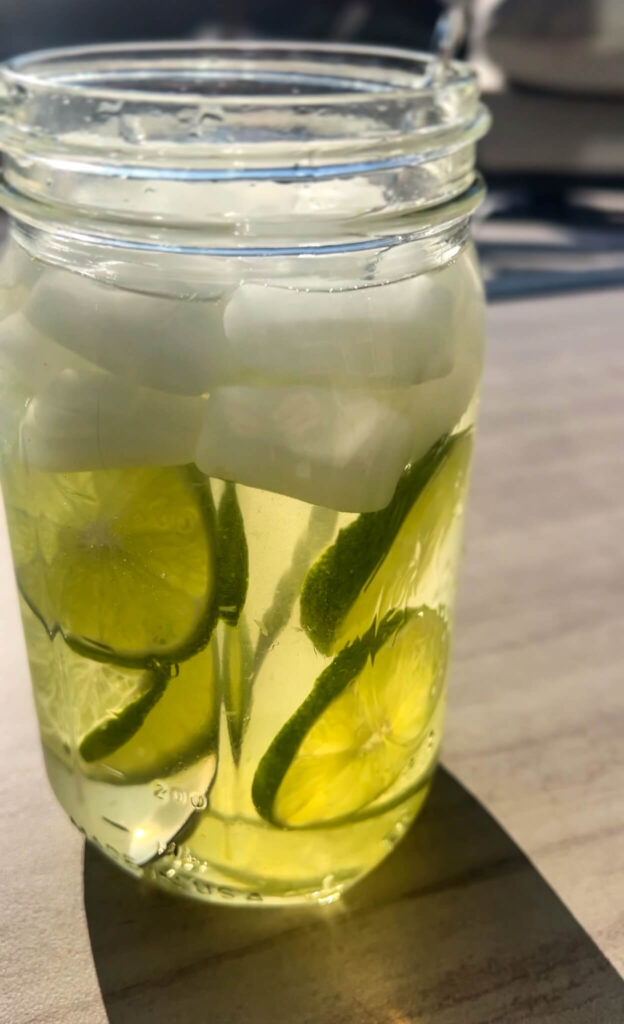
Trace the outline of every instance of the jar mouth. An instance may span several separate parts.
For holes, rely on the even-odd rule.
[[[372,96],[390,101],[425,99],[440,87],[432,54],[395,48],[331,43],[217,42],[206,43],[167,42],[73,47],[30,52],[10,59],[2,66],[3,81],[15,89],[70,97],[80,93],[111,103],[156,102],[174,106],[259,106],[265,105],[310,107],[321,104],[366,103]],[[447,91],[468,87],[476,91],[476,75],[466,64],[454,60],[447,65],[444,84]]]
[[[296,232],[340,233],[339,225],[387,215],[399,215],[447,202],[470,187],[474,178],[474,144],[487,130],[489,118],[479,101],[477,79],[467,65],[455,61],[442,68],[431,55],[390,48],[324,44],[211,42],[110,45],[43,51],[13,58],[0,67],[0,144],[4,157],[5,202],[10,208],[13,195],[44,205],[65,208],[69,217],[93,217],[156,228],[200,227],[256,237]]]

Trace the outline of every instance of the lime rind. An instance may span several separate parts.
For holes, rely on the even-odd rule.
[[[23,600],[20,605],[36,708],[43,742],[64,761],[71,761],[76,746],[85,761],[104,756],[129,739],[140,727],[149,712],[163,694],[168,675],[166,670],[156,672],[149,669],[128,669],[106,664],[95,663],[76,654],[65,644],[61,636],[51,637]]]
[[[18,583],[22,595],[51,637],[59,632],[73,650],[89,658],[129,668],[157,668],[185,660],[207,645],[218,615],[215,508],[206,478],[193,467],[128,470],[104,470],[91,473],[53,474],[22,468],[15,458],[5,468],[3,487]],[[108,531],[109,518],[114,528]]]
[[[217,528],[218,600],[218,613],[220,618],[230,626],[237,626],[247,595],[249,571],[248,564],[248,549],[243,520],[234,482],[226,482],[218,507],[216,521]]]
[[[169,774],[215,750],[219,716],[218,675],[213,648],[205,654],[218,616],[215,512],[208,480],[193,467],[108,471],[85,474],[46,474],[20,466],[14,459],[6,469],[4,491],[23,609],[31,666],[42,733],[47,745],[63,759],[79,757],[88,775],[114,782],[141,782]],[[184,621],[166,601],[183,601],[186,581],[191,592],[185,608],[193,608],[190,631],[176,635],[175,642],[133,652],[129,647],[151,614],[162,625]],[[74,622],[90,618],[106,637],[116,630],[129,643],[113,646],[92,635],[98,630],[73,631]],[[98,531],[108,529],[108,520],[128,528],[117,543],[98,544]]]
[[[401,594],[397,584],[401,571],[415,577],[410,562],[416,551],[418,559],[417,576],[421,577],[445,529],[450,527],[463,494],[472,448],[471,432],[467,431],[440,440],[423,458],[405,471],[388,506],[379,512],[365,513],[340,531],[334,543],[310,569],[303,586],[300,605],[301,625],[321,654],[331,655],[341,645],[363,635],[375,617],[382,618],[387,608],[380,607],[385,591],[396,591],[397,601],[384,601],[396,607],[411,597],[409,593]],[[407,524],[410,532],[390,572],[381,578],[381,569]],[[428,508],[427,494],[437,484],[444,492],[433,510]],[[448,488],[452,491],[450,502]]]
[[[161,671],[154,676],[153,685],[145,692],[94,727],[80,742],[78,750],[81,758],[88,763],[103,760],[128,742],[139,730],[155,704],[161,699],[170,677],[167,672]]]
[[[260,761],[252,785],[252,799],[261,818],[285,828],[309,827],[351,817],[378,798],[394,782],[419,743],[439,697],[447,662],[448,630],[444,616],[426,607],[392,612],[341,651],[320,675],[312,691],[275,737]],[[335,781],[335,763],[355,772],[352,793],[343,787],[340,807],[332,805],[331,795],[322,803]],[[421,678],[403,678],[404,665],[393,650],[395,646],[406,643],[413,662],[406,667],[421,669]],[[289,792],[303,806],[309,797],[316,809],[312,818],[305,809],[285,813]],[[374,774],[358,778],[357,767],[366,768],[366,761]],[[379,725],[388,727],[388,739],[378,737]]]
[[[215,643],[211,642],[209,646],[174,668],[165,679],[157,698],[132,733],[114,749],[89,764],[89,775],[112,783],[135,784],[167,778],[191,766],[201,759],[216,752],[218,742],[220,699],[218,656]]]

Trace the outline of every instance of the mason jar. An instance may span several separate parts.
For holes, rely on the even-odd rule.
[[[473,72],[459,62],[440,67],[429,55],[352,46],[211,43],[101,47],[51,51],[13,59],[1,69],[2,200],[9,222],[0,269],[0,474],[46,769],[54,794],[77,827],[124,868],[161,886],[203,899],[266,903],[332,900],[376,865],[405,833],[425,799],[441,744],[454,592],[482,363],[484,302],[469,226],[483,189],[475,170],[475,144],[488,125]]]

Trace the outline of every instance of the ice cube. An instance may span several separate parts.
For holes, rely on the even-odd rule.
[[[37,283],[24,309],[25,314],[32,324],[63,346],[133,383],[169,392],[192,395],[201,394],[220,384],[236,378],[235,368],[223,331],[221,302],[215,301],[186,301],[124,290],[68,271],[48,270]]]
[[[243,181],[215,180],[208,189],[200,186],[195,188],[187,182],[167,182],[165,187],[157,186],[141,190],[133,196],[134,209],[144,214],[176,219],[176,223],[182,219],[187,223],[223,221],[243,227],[264,222],[272,226],[287,221],[292,229],[293,218],[299,220],[306,218],[317,220],[318,216],[344,215],[346,209],[351,218],[382,210],[386,204],[383,187],[364,176],[346,178],[338,176],[334,178],[283,181],[250,179]],[[101,200],[90,184],[82,189],[80,198],[85,205],[100,204]],[[273,112],[271,128],[275,130],[275,116]],[[330,126],[324,123],[323,127],[326,132]]]
[[[29,404],[20,429],[20,445],[23,459],[32,465],[47,470],[64,472],[141,465],[180,465],[193,461],[196,442],[201,423],[204,400],[165,394],[133,386],[99,370],[82,371],[63,370]]]
[[[41,270],[42,264],[32,258],[13,238],[9,237],[0,254],[0,320],[10,315],[21,307],[27,298],[28,290],[34,283]]]
[[[338,291],[306,291],[245,282],[233,294],[227,306],[224,319],[225,330],[237,359],[246,366],[268,375],[285,374],[296,382],[333,382],[339,386],[378,385],[386,386],[411,385],[445,376],[451,371],[454,360],[454,295],[436,275],[423,275],[395,283]]]
[[[81,369],[89,369],[89,363],[47,338],[32,326],[20,312],[15,312],[0,322],[0,373],[7,373],[21,385],[29,396],[34,395],[61,371],[68,368]]]
[[[209,475],[280,493],[312,503],[344,511],[360,512],[383,508],[390,499],[409,456],[412,430],[409,421],[399,411],[370,395],[315,387],[256,388],[236,386],[216,390],[208,400],[195,458],[200,469]]]
[[[419,385],[395,393],[396,406],[411,420],[413,440],[410,461],[418,460],[441,436],[452,431],[461,419],[475,395],[481,374],[484,342],[484,311],[478,282],[466,280],[464,288],[458,298],[457,354],[454,368],[448,377]]]

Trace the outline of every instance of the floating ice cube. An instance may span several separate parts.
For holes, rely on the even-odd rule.
[[[34,283],[42,268],[42,264],[32,258],[13,238],[9,237],[0,254],[0,320],[10,315],[21,307],[27,298],[28,290]]]
[[[104,372],[96,370],[82,372],[63,370],[29,404],[20,428],[20,445],[23,458],[33,466],[52,471],[73,471],[141,465],[178,465],[193,462],[196,441],[200,428],[204,400],[164,394],[143,388],[136,388]]]
[[[398,411],[372,396],[313,387],[268,388],[231,387],[216,390],[208,400],[195,458],[200,469],[209,475],[284,494],[312,503],[346,511],[368,511],[384,507],[390,499],[410,453],[412,430],[408,420]]]
[[[168,252],[155,264],[152,258],[144,262],[114,259],[100,261],[98,265],[98,282],[115,287],[122,279],[124,289],[150,296],[185,301],[210,301],[225,300],[226,294],[232,288],[221,282],[216,281],[204,261],[196,255],[184,255]]]
[[[453,430],[463,416],[475,395],[482,369],[484,338],[484,310],[481,298],[479,282],[469,269],[458,297],[457,354],[455,364],[449,376],[394,393],[396,406],[411,420],[413,439],[410,461],[418,459],[443,435]]]
[[[269,375],[283,374],[301,381],[329,381],[344,386],[375,383],[388,386],[411,385],[445,376],[451,371],[454,360],[454,295],[437,275],[424,275],[391,284],[339,291],[305,291],[252,283],[242,284],[234,293],[227,306],[224,319],[225,330],[237,359],[246,366]]]
[[[60,344],[131,382],[169,392],[192,395],[201,394],[220,384],[236,378],[235,367],[223,332],[221,303],[214,301],[186,301],[134,292],[97,282],[84,276],[66,271],[48,269],[38,281],[24,309],[25,315],[37,328]]]
[[[344,215],[346,209],[352,218],[382,210],[386,204],[383,187],[373,183],[364,176],[346,178],[338,176],[334,178],[282,182],[269,180],[214,181],[209,189],[186,182],[167,181],[166,187],[158,186],[133,191],[133,208],[136,212],[189,223],[223,221],[241,225],[256,224],[264,222],[273,226],[277,223],[308,218],[317,220],[319,216]],[[101,205],[101,195],[97,194],[90,182],[80,190],[80,199],[86,205]],[[273,113],[271,130],[276,128]],[[101,191],[101,182],[97,187]]]
[[[12,379],[16,380],[30,397],[46,386],[48,382],[64,369],[89,369],[90,363],[47,338],[32,326],[20,312],[12,314],[0,322],[0,373],[8,373]]]

